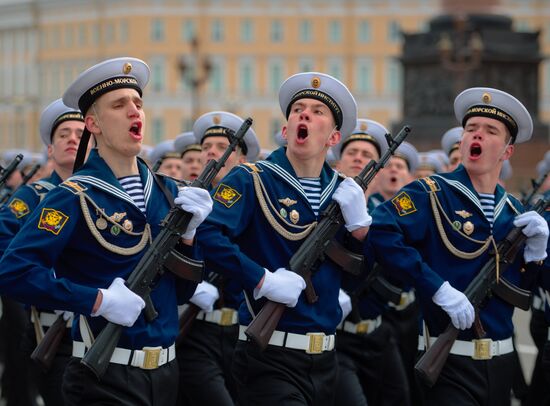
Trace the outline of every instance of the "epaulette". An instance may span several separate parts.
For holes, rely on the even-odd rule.
[[[263,168],[262,170],[260,167],[253,163],[246,162],[239,165],[242,167],[250,173],[256,172],[257,173],[263,172]]]
[[[416,180],[422,185],[426,192],[436,192],[441,190],[440,186],[439,185],[436,180],[431,177],[428,177],[430,176],[419,179]]]
[[[70,191],[75,194],[78,194],[88,189],[88,188],[81,183],[76,181],[74,181],[69,178],[59,185],[59,186],[64,188]]]
[[[49,182],[43,180],[39,180],[29,185],[34,192],[38,195],[41,195],[46,193],[50,191],[54,188],[55,188],[55,185]]]

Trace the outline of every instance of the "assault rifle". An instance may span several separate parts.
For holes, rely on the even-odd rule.
[[[549,171],[547,171],[541,175],[538,179],[531,179],[531,192],[527,193],[522,197],[521,202],[525,207],[529,207],[531,205],[531,201],[536,194],[547,177],[549,173]]]
[[[23,154],[18,154],[10,163],[6,168],[2,168],[0,165],[0,191],[4,188],[7,181],[7,180],[10,176],[15,170],[23,158]]]
[[[22,182],[17,188],[12,190],[4,195],[0,200],[0,207],[9,201],[9,200],[22,186],[26,185],[29,181],[36,173],[40,168],[40,164],[36,164],[28,171],[29,172],[23,176]]]
[[[313,268],[324,259],[325,251],[338,231],[345,223],[340,207],[336,201],[332,201],[323,212],[321,220],[312,232],[307,237],[289,261],[288,269],[302,276],[306,282],[305,292],[308,303],[312,304],[318,300],[312,284],[311,279]],[[280,303],[268,300],[252,321],[245,331],[246,336],[262,350],[266,348],[273,333],[281,318],[286,306]],[[386,138],[389,148],[379,161],[370,161],[354,179],[365,191],[380,169],[382,169],[391,156],[406,137],[410,131],[410,126],[404,126],[394,139],[390,134],[386,134]]]
[[[515,306],[527,311],[530,306],[530,291],[520,289],[501,277],[497,279],[497,268],[499,268],[499,273],[503,273],[514,261],[517,254],[527,238],[519,227],[514,227],[497,246],[498,255],[493,255],[470,283],[464,293],[473,306],[476,312],[476,332],[479,338],[483,338],[485,334],[479,320],[479,311],[485,300],[494,293],[502,299]],[[447,359],[452,346],[460,332],[451,322],[442,334],[431,345],[418,361],[415,366],[415,370],[420,379],[427,385],[431,387],[435,384]],[[549,206],[550,200],[540,199],[532,209],[540,214]]]
[[[148,320],[154,319],[156,314],[149,296],[154,284],[167,269],[186,279],[198,282],[202,279],[202,266],[199,272],[189,272],[189,266],[196,266],[197,262],[184,257],[174,248],[187,228],[192,217],[191,213],[186,212],[178,206],[173,206],[161,223],[163,227],[126,281],[126,286],[135,293],[144,299],[146,303],[145,315]],[[114,323],[108,322],[80,362],[87,366],[100,379],[108,366],[114,350],[122,332],[123,326]],[[210,184],[252,124],[252,118],[247,118],[236,133],[231,137],[231,141],[225,152],[218,161],[214,160],[209,161],[198,178],[190,186],[207,189]]]
[[[47,372],[50,368],[64,336],[65,336],[67,328],[67,322],[64,318],[61,313],[56,320],[48,329],[29,357],[40,366],[44,372]]]

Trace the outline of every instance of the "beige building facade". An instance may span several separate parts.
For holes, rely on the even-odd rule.
[[[306,0],[299,2],[283,0],[39,0],[0,0],[0,149],[25,148],[37,151],[41,148],[38,132],[38,120],[42,108],[58,97],[82,70],[101,60],[119,56],[133,56],[145,60],[151,68],[151,78],[144,94],[147,119],[145,144],[154,144],[190,129],[195,118],[206,111],[229,110],[243,117],[251,116],[263,148],[274,147],[273,134],[285,123],[276,99],[279,86],[285,78],[300,71],[317,70],[336,76],[349,86],[357,101],[360,116],[374,119],[388,126],[401,119],[401,94],[402,72],[398,59],[402,43],[401,32],[415,32],[426,29],[431,18],[444,12],[445,2],[433,0]],[[521,30],[540,30],[541,54],[550,52],[550,1],[504,0],[487,2],[493,12],[513,16],[515,27]],[[542,62],[540,74],[540,115],[543,121],[550,121],[550,64]]]

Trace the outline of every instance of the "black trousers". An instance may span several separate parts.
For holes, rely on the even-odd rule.
[[[81,359],[72,357],[67,366],[63,380],[63,392],[65,396],[65,405],[74,406],[100,405],[125,406],[174,406],[177,396],[178,372],[177,360],[175,360],[153,370],[145,370],[134,367],[115,364],[110,364],[100,382],[89,369],[80,363]]]
[[[336,342],[338,365],[338,379],[336,389],[335,405],[367,405],[371,406],[382,405],[406,406],[410,404],[409,386],[396,341],[389,326],[383,324],[369,335],[363,336],[338,331]]]
[[[431,389],[421,383],[421,387],[425,406],[435,406],[451,404],[455,406],[506,406],[511,404],[511,391],[514,375],[514,353],[495,357],[489,360],[474,360],[469,357],[450,354],[435,385]]]
[[[66,330],[64,336],[49,370],[45,371],[36,363],[29,358],[36,346],[36,338],[34,328],[31,324],[27,330],[23,346],[28,362],[28,368],[31,379],[36,385],[39,393],[43,399],[46,406],[63,406],[64,402],[63,399],[62,386],[63,376],[67,363],[71,359],[72,345],[72,341],[69,327]]]
[[[201,320],[195,320],[189,332],[178,347],[177,355],[180,372],[178,400],[178,405],[193,405],[204,406],[208,405],[233,406],[236,393],[231,373],[231,367],[235,346],[238,340],[239,326],[221,326]]]
[[[262,352],[252,343],[239,341],[235,349],[232,372],[237,386],[238,396],[238,402],[240,406],[253,405],[272,406],[307,405],[332,405],[334,396],[334,389],[336,382],[337,370],[336,353],[332,351],[311,355],[303,351],[271,346]]]

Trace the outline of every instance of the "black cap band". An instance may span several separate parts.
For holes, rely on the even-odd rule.
[[[364,141],[369,142],[374,145],[377,151],[379,158],[381,155],[381,148],[376,138],[371,135],[364,133],[354,133],[349,137],[345,140],[341,147],[340,152],[341,155],[342,153],[345,148],[350,142],[359,140],[360,141]]]
[[[142,91],[138,84],[138,82],[136,78],[129,76],[120,76],[107,79],[95,85],[84,93],[80,98],[78,102],[79,108],[82,113],[86,114],[87,111],[97,98],[106,93],[121,88],[131,88],[136,90],[141,97]]]
[[[187,152],[192,151],[196,151],[201,152],[202,150],[201,146],[198,144],[190,144],[184,148],[181,154],[182,159],[183,157]]]
[[[343,116],[342,111],[336,101],[329,95],[321,91],[313,89],[305,89],[296,93],[292,98],[289,103],[287,107],[286,114],[286,118],[288,119],[293,104],[298,100],[306,98],[315,99],[320,101],[328,107],[331,111],[334,117],[337,129],[340,130],[341,126],[343,122]]]
[[[214,126],[207,129],[201,139],[201,146],[206,138],[213,136],[222,136],[227,138],[231,143],[234,132],[230,129],[225,127],[219,126]],[[248,152],[248,148],[246,144],[242,138],[238,144],[242,151],[245,156]]]
[[[53,123],[50,135],[50,143],[51,141],[54,133],[58,126],[62,123],[68,121],[77,121],[84,122],[84,118],[81,112],[77,111],[69,111],[59,116]]]
[[[462,121],[462,125],[464,128],[468,119],[472,117],[479,116],[491,118],[495,119],[503,123],[508,129],[512,137],[512,143],[514,142],[518,132],[518,127],[516,122],[509,114],[502,110],[496,107],[492,106],[480,105],[470,107],[467,111]]]

